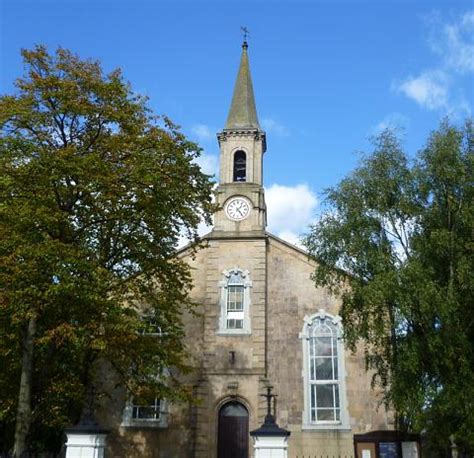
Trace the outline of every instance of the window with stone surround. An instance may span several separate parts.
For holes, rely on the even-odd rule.
[[[340,317],[330,315],[321,309],[318,313],[306,318],[301,335],[303,343],[303,358],[304,398],[305,402],[303,416],[303,428],[312,429],[344,429],[349,428],[349,421],[347,412],[345,388],[344,353],[342,338],[342,330]]]
[[[123,415],[121,427],[157,428],[163,428],[168,426],[168,417],[169,407],[166,401],[158,398],[154,398],[138,402],[131,398],[129,398],[126,403],[123,413]]]
[[[168,426],[169,403],[167,400],[159,398],[150,393],[147,394],[145,389],[145,393],[138,398],[129,393],[122,414],[122,420],[121,427],[146,428],[164,428]],[[157,324],[156,319],[150,314],[144,314],[142,317],[142,326],[140,329],[140,334],[148,338],[160,338],[166,335]],[[162,379],[164,382],[170,375],[169,369],[165,368],[160,370],[161,375],[156,375],[157,380]]]
[[[250,292],[251,282],[249,276],[249,272],[236,267],[223,273],[223,278],[219,285],[221,290],[220,299],[220,312],[218,330],[218,334],[248,334],[251,332],[250,323]]]
[[[161,400],[157,398],[154,398],[144,405],[138,405],[132,404],[132,418],[134,419],[143,420],[158,421],[162,415],[160,410],[161,404]]]

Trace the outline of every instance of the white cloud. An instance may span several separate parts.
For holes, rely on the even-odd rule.
[[[264,129],[267,133],[270,133],[280,137],[288,137],[289,135],[289,130],[284,126],[278,122],[274,119],[269,117],[262,119],[262,125]]]
[[[459,73],[474,72],[474,10],[467,12],[454,22],[444,23],[438,15],[431,18],[430,25],[431,32],[430,37],[430,44],[433,51],[442,57],[444,64],[449,68]]]
[[[296,246],[301,249],[306,250],[306,249],[301,242],[301,235],[291,231],[282,231],[278,233],[278,237]]]
[[[272,184],[265,192],[267,208],[268,230],[278,236],[290,242],[300,246],[299,239],[299,234],[306,232],[308,226],[314,218],[315,214],[315,210],[318,202],[314,192],[309,188],[307,184],[299,184],[295,186],[287,186],[276,184]]]
[[[439,12],[432,13],[425,21],[428,28],[428,43],[432,52],[440,58],[439,63],[431,68],[420,71],[419,75],[406,78],[402,82],[392,83],[392,88],[408,97],[424,108],[432,110],[444,110],[449,116],[456,117],[471,114],[471,103],[465,96],[463,92],[463,76],[469,75],[474,72],[474,10],[469,10],[455,20],[449,21],[442,18]]]
[[[208,126],[204,124],[197,124],[191,127],[191,132],[197,137],[198,141],[206,141],[212,138],[213,137],[213,133],[212,129]]]
[[[210,154],[203,152],[200,157],[198,157],[195,161],[201,168],[204,173],[210,175],[218,176],[219,168],[219,163],[217,155]]]
[[[377,124],[371,128],[371,134],[376,135],[387,129],[399,130],[407,127],[409,123],[409,119],[405,115],[395,112],[388,115]]]
[[[404,94],[416,102],[421,106],[433,110],[433,109],[448,108],[448,87],[449,89],[448,79],[445,73],[440,70],[436,70],[434,71],[427,71],[416,77],[410,77],[401,83],[393,85],[394,89]]]

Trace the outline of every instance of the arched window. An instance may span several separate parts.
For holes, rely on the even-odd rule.
[[[339,317],[335,317],[321,310],[316,314],[305,318],[305,322],[301,336],[303,340],[304,369],[305,409],[303,421],[305,427],[325,429],[349,427],[345,401],[344,368],[342,337],[342,330]]]
[[[223,272],[223,279],[220,283],[221,292],[220,305],[219,332],[231,334],[242,333],[250,333],[250,315],[249,311],[250,301],[250,291],[251,283],[248,271],[244,271],[236,267],[232,270]]]
[[[246,154],[243,150],[239,150],[234,153],[233,176],[233,182],[246,182]]]

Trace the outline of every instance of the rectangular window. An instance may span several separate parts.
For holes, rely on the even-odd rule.
[[[338,357],[337,339],[333,330],[328,326],[324,327],[319,323],[315,328],[315,334],[309,341],[309,372],[310,394],[310,418],[312,423],[323,422],[341,422],[339,384]]]
[[[132,405],[132,419],[154,421],[158,421],[160,418],[160,399],[156,398],[148,405]]]
[[[227,309],[228,312],[233,311],[243,311],[243,306],[244,286],[228,286]]]
[[[242,271],[240,268],[236,267],[229,271],[223,271],[223,279],[219,282],[220,292],[219,308],[220,312],[218,322],[217,334],[226,335],[237,335],[250,334],[251,331],[249,311],[250,307],[250,288],[252,284],[250,280],[248,271]]]
[[[226,313],[227,314],[226,325],[227,329],[243,329],[244,317],[244,286],[237,285],[235,286],[228,286],[227,296],[227,300]]]
[[[227,328],[230,329],[242,329],[243,327],[243,319],[228,319],[227,322]]]
[[[340,421],[339,389],[338,384],[313,384],[311,387],[311,422],[336,422]]]

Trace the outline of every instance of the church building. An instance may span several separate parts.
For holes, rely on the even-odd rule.
[[[275,396],[276,423],[288,431],[288,457],[353,457],[360,454],[354,444],[354,435],[393,429],[393,420],[371,387],[371,375],[366,372],[363,351],[354,354],[344,348],[344,332],[339,315],[341,301],[323,288],[316,288],[310,277],[319,264],[305,252],[266,231],[267,212],[264,187],[264,158],[267,148],[267,138],[258,121],[248,56],[248,45],[244,42],[230,110],[223,130],[217,134],[220,150],[220,170],[216,198],[218,206],[212,231],[203,238],[203,246],[195,253],[187,246],[177,253],[190,264],[193,278],[192,300],[198,304],[197,314],[185,316],[186,342],[194,369],[185,379],[199,401],[194,406],[157,400],[155,405],[141,410],[141,406],[127,405],[122,412],[122,422],[108,437],[108,456],[216,458],[246,458],[254,456],[251,431],[262,425],[267,409],[266,399],[262,396],[270,385]],[[376,454],[363,453],[364,457],[376,458]]]

